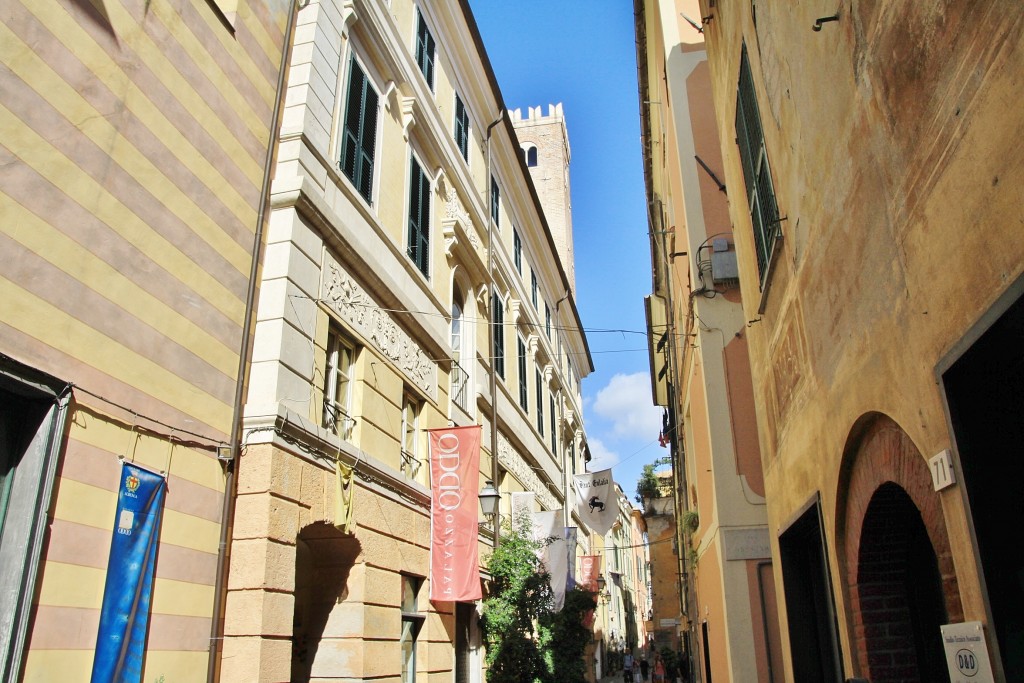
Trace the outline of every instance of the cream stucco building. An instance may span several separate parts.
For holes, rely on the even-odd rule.
[[[570,474],[583,468],[585,444],[579,383],[593,368],[568,275],[571,264],[563,262],[466,2],[312,0],[299,13],[271,200],[273,206],[260,290],[233,537],[222,674],[223,681],[338,680],[483,680],[476,604],[429,601],[430,503],[427,430],[450,425],[483,425],[478,489],[492,479],[503,494],[501,515],[509,516],[510,492],[533,491],[541,509],[564,509]],[[355,470],[350,492],[353,526],[338,528],[336,471],[338,467]],[[481,557],[493,537],[480,526]],[[579,555],[590,549],[584,532]]]

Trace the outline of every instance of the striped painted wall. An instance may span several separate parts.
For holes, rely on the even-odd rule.
[[[54,492],[23,671],[23,681],[89,681],[116,502],[120,456],[169,473],[144,681],[205,681],[224,479],[213,445],[228,440],[257,215],[290,0],[7,0],[0,9],[0,353],[76,386]]]

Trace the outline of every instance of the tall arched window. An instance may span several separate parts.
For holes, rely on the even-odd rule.
[[[527,167],[536,167],[538,164],[538,151],[536,145],[528,144],[522,147],[522,151]]]

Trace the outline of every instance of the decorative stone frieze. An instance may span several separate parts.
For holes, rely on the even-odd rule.
[[[419,345],[394,321],[389,313],[381,309],[370,296],[329,254],[326,259],[321,298],[327,306],[401,370],[411,382],[425,391],[433,400],[437,400],[437,367]]]
[[[499,434],[498,447],[498,463],[514,475],[523,485],[526,490],[535,492],[537,497],[548,510],[555,510],[561,508],[562,504],[549,490],[548,486],[541,479],[533,469],[515,449],[507,439]]]

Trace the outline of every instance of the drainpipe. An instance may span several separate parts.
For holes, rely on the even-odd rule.
[[[491,404],[491,435],[490,444],[492,461],[491,466],[491,477],[496,490],[500,490],[500,483],[498,475],[498,459],[497,455],[498,433],[497,387],[494,351],[494,311],[492,310],[488,336],[491,357],[489,385]],[[490,141],[492,129],[504,120],[505,110],[499,110],[498,117],[486,128],[485,144],[487,152],[487,176],[485,190],[488,201],[488,283],[492,309],[495,305],[495,285],[493,269],[493,237],[494,221],[491,215],[491,184],[493,180]],[[495,514],[494,520],[493,537],[494,548],[498,546],[500,523],[500,514]]]
[[[284,39],[275,98],[275,106],[270,127],[251,260],[233,407],[233,419],[230,436],[231,458],[227,465],[216,571],[215,591],[210,636],[207,683],[215,683],[219,678],[219,662],[223,641],[223,625],[230,541],[237,487],[236,471],[239,464],[243,409],[251,342],[257,283],[274,164],[289,63],[292,49],[292,39],[298,11],[308,5],[309,0],[293,0]]]

